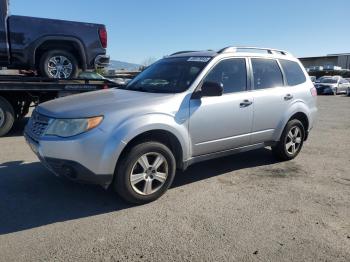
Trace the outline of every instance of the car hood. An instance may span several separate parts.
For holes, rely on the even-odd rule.
[[[141,92],[118,89],[110,89],[108,90],[104,90],[69,96],[57,99],[41,104],[37,107],[37,111],[41,114],[55,118],[80,118],[97,116],[102,115],[106,115],[110,113],[114,113],[120,110],[132,110],[135,112],[142,110],[146,113],[148,107],[153,107],[158,104],[163,104],[168,102],[171,98],[175,96],[174,94],[154,93]]]

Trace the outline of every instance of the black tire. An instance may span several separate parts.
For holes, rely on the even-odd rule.
[[[272,151],[274,155],[278,160],[287,161],[295,158],[300,152],[302,148],[305,137],[305,129],[301,121],[297,120],[298,119],[294,119],[289,121],[285,127],[280,139],[275,146],[272,147]],[[299,128],[301,135],[301,140],[299,145],[297,149],[294,153],[289,152],[286,148],[287,147],[287,143],[291,142],[289,137],[288,134],[289,134],[291,130],[295,130],[295,127]]]
[[[79,71],[79,64],[77,60],[74,55],[73,55],[69,52],[62,50],[51,50],[43,54],[40,60],[39,65],[39,69],[41,76],[51,78],[62,78],[64,79],[77,78]],[[71,71],[70,70],[65,72],[66,73],[57,73],[57,76],[53,73],[58,71],[50,71],[48,67],[51,59],[55,57],[62,57],[66,58],[65,62],[69,62],[72,66]]]
[[[12,129],[15,119],[15,113],[13,108],[11,104],[5,99],[1,97],[0,98],[0,123],[0,137],[5,135]]]
[[[163,144],[158,142],[145,142],[138,144],[125,153],[117,167],[115,174],[115,178],[113,184],[114,189],[118,194],[121,197],[126,201],[130,203],[137,204],[143,204],[154,201],[160,197],[165,193],[172,183],[175,176],[176,168],[176,163],[175,158],[173,154],[169,148]],[[168,174],[165,180],[160,188],[156,192],[147,195],[143,195],[137,192],[133,187],[130,180],[131,174],[137,164],[136,164],[140,157],[148,153],[154,153],[159,154],[164,157],[167,165]],[[144,179],[135,185],[142,187],[142,183],[144,183],[144,188],[146,187],[146,183]],[[152,183],[154,183],[152,179]]]

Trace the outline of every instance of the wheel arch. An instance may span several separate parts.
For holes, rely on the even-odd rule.
[[[125,146],[122,151],[118,159],[117,164],[123,156],[125,156],[132,147],[140,143],[152,141],[161,143],[167,146],[173,153],[176,160],[177,168],[181,168],[183,164],[183,149],[181,143],[176,135],[169,131],[164,129],[152,129],[154,130],[149,130],[141,133],[132,138]]]
[[[33,51],[32,64],[33,67],[37,67],[39,64],[41,56],[47,51],[51,50],[58,49],[64,50],[70,52],[75,56],[78,61],[79,65],[83,69],[85,70],[87,66],[86,57],[85,47],[79,39],[75,37],[57,36],[47,36],[42,38],[35,43],[35,46]]]
[[[302,112],[298,112],[296,113],[290,117],[288,121],[287,122],[287,123],[292,120],[295,119],[300,120],[298,121],[302,122],[303,126],[304,126],[305,132],[308,131],[309,127],[309,120],[306,114]]]
[[[279,125],[274,134],[274,141],[279,141],[283,131],[288,122],[293,119],[297,119],[302,122],[303,125],[305,130],[305,141],[307,138],[310,125],[310,114],[308,109],[304,102],[297,102],[292,105],[292,106],[286,113],[281,120]]]
[[[180,169],[187,158],[189,157],[189,140],[186,125],[175,122],[173,117],[163,114],[147,114],[145,115],[135,116],[133,117],[127,116],[125,120],[118,123],[107,123],[107,126],[114,125],[113,129],[107,131],[107,136],[104,149],[100,157],[99,169],[106,173],[111,174],[115,172],[115,169],[121,158],[129,148],[137,142],[143,140],[145,141],[150,140],[162,142],[168,145],[175,155],[177,165]]]

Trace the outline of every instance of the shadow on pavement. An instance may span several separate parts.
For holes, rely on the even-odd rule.
[[[60,179],[49,173],[39,162],[33,163],[25,163],[21,161],[15,161],[1,164],[0,165],[0,235],[16,232],[58,222],[62,222],[75,219],[117,211],[132,207],[134,206],[125,203],[114,193],[110,190],[106,191],[102,187],[91,185],[85,185],[71,182],[64,179]],[[174,181],[172,188],[174,188],[240,169],[271,164],[276,163],[269,150],[264,149],[209,161],[198,164],[191,167],[185,172],[178,172]]]
[[[0,164],[0,235],[19,231],[54,223],[111,212],[124,209],[131,206],[126,204],[112,191],[105,191],[102,187],[90,185],[79,184],[55,177],[38,162],[34,163],[24,163],[18,161]]]
[[[262,149],[256,150],[225,157],[208,161],[202,162],[189,167],[185,172],[177,172],[175,179],[172,186],[173,188],[178,187],[195,182],[227,173],[242,169],[255,167],[260,166],[266,166],[272,164],[277,163],[277,161],[273,156],[270,149],[264,148]]]

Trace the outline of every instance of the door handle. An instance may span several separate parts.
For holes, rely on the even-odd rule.
[[[253,104],[253,102],[248,100],[244,100],[240,103],[240,107],[242,108],[247,107]]]
[[[285,102],[286,101],[293,99],[293,95],[289,94],[287,94],[284,98]]]

